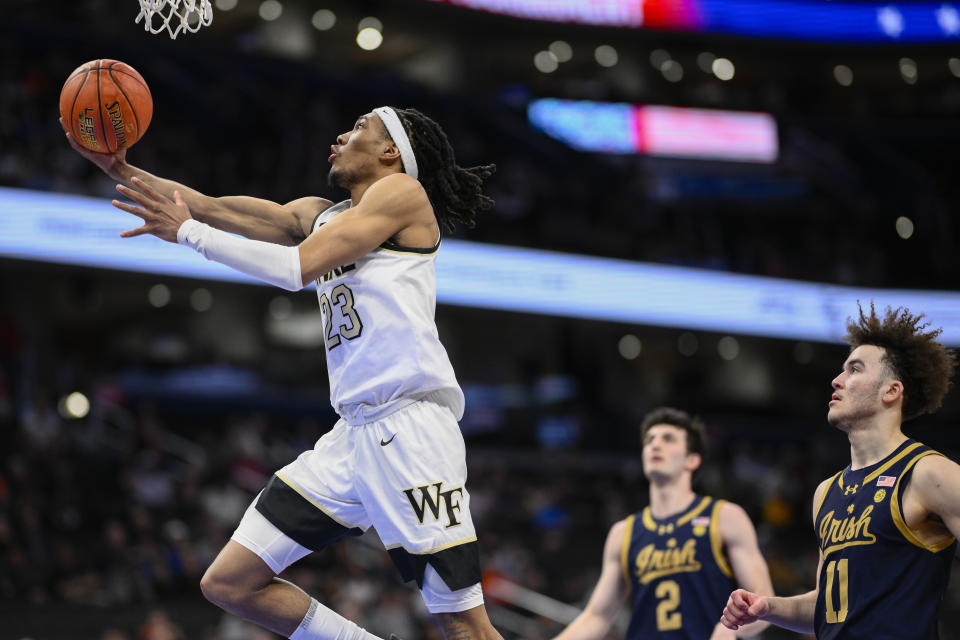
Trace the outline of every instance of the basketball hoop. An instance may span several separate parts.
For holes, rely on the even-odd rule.
[[[213,14],[210,0],[139,0],[141,10],[134,23],[139,23],[143,18],[145,31],[157,34],[166,29],[174,40],[182,30],[194,33],[202,27],[211,25]]]

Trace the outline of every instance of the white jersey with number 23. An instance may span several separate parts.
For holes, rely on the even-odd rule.
[[[435,261],[440,243],[429,249],[403,247],[388,241],[353,263],[341,266],[317,279],[317,292],[321,310],[332,406],[348,423],[358,425],[373,422],[433,392],[438,392],[458,420],[463,416],[464,399],[448,356],[439,339],[435,322],[436,290]],[[319,213],[312,226],[313,232],[334,216],[352,207],[349,198]]]

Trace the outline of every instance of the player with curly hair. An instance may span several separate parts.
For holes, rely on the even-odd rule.
[[[960,531],[960,465],[903,434],[902,422],[939,409],[956,366],[956,356],[936,340],[942,330],[930,330],[922,314],[913,314],[906,308],[888,309],[881,317],[871,303],[869,314],[861,308],[858,320],[849,322],[847,340],[852,348],[840,374],[832,381],[833,392],[827,415],[829,423],[848,435],[852,463],[818,486],[813,500],[813,520],[821,551],[816,589],[800,596],[778,599],[740,590],[732,592],[720,620],[732,629],[759,619],[823,639],[846,638],[882,638],[890,640],[922,640],[939,638],[938,620]]]
[[[476,213],[494,204],[481,190],[495,166],[461,168],[440,125],[416,110],[380,107],[362,116],[331,145],[329,184],[349,190],[350,198],[335,204],[321,197],[306,197],[284,204],[243,196],[211,197],[127,164],[125,152],[99,154],[84,149],[67,133],[71,146],[120,183],[118,190],[140,206],[114,200],[115,207],[141,217],[145,224],[122,235],[131,237],[147,233],[192,248],[208,258],[279,287],[297,291],[315,280],[321,310],[332,402],[341,419],[306,452],[275,474],[250,506],[233,535],[205,574],[200,584],[205,597],[224,609],[291,639],[375,640],[374,636],[277,576],[300,558],[374,526],[405,581],[416,580],[428,610],[436,616],[447,638],[501,640],[486,614],[481,590],[478,545],[470,513],[464,446],[458,423],[464,411],[464,397],[434,323],[436,292],[434,264],[440,245],[441,228],[460,223],[473,226]]]

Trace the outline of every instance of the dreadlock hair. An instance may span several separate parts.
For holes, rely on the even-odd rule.
[[[859,321],[848,320],[846,340],[853,349],[861,345],[872,345],[884,349],[882,360],[894,377],[902,382],[904,387],[903,419],[908,420],[923,414],[933,412],[941,406],[942,400],[951,385],[951,378],[956,366],[956,355],[936,340],[943,329],[927,330],[931,323],[923,322],[924,314],[912,315],[908,308],[900,307],[894,309],[888,306],[883,318],[877,316],[873,301],[867,315],[859,304]]]
[[[454,224],[458,222],[471,228],[475,226],[475,216],[478,211],[489,209],[494,205],[493,199],[482,193],[482,182],[497,170],[494,164],[467,168],[457,165],[453,149],[439,124],[416,109],[395,109],[409,138],[418,166],[419,179],[427,194],[439,223],[451,232],[454,228]]]

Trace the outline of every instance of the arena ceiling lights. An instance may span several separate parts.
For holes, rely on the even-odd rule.
[[[487,0],[430,0],[436,2],[528,19],[606,26],[702,32],[753,37],[808,41],[862,43],[928,43],[960,41],[960,2],[886,2],[873,0],[825,2],[821,0]]]

